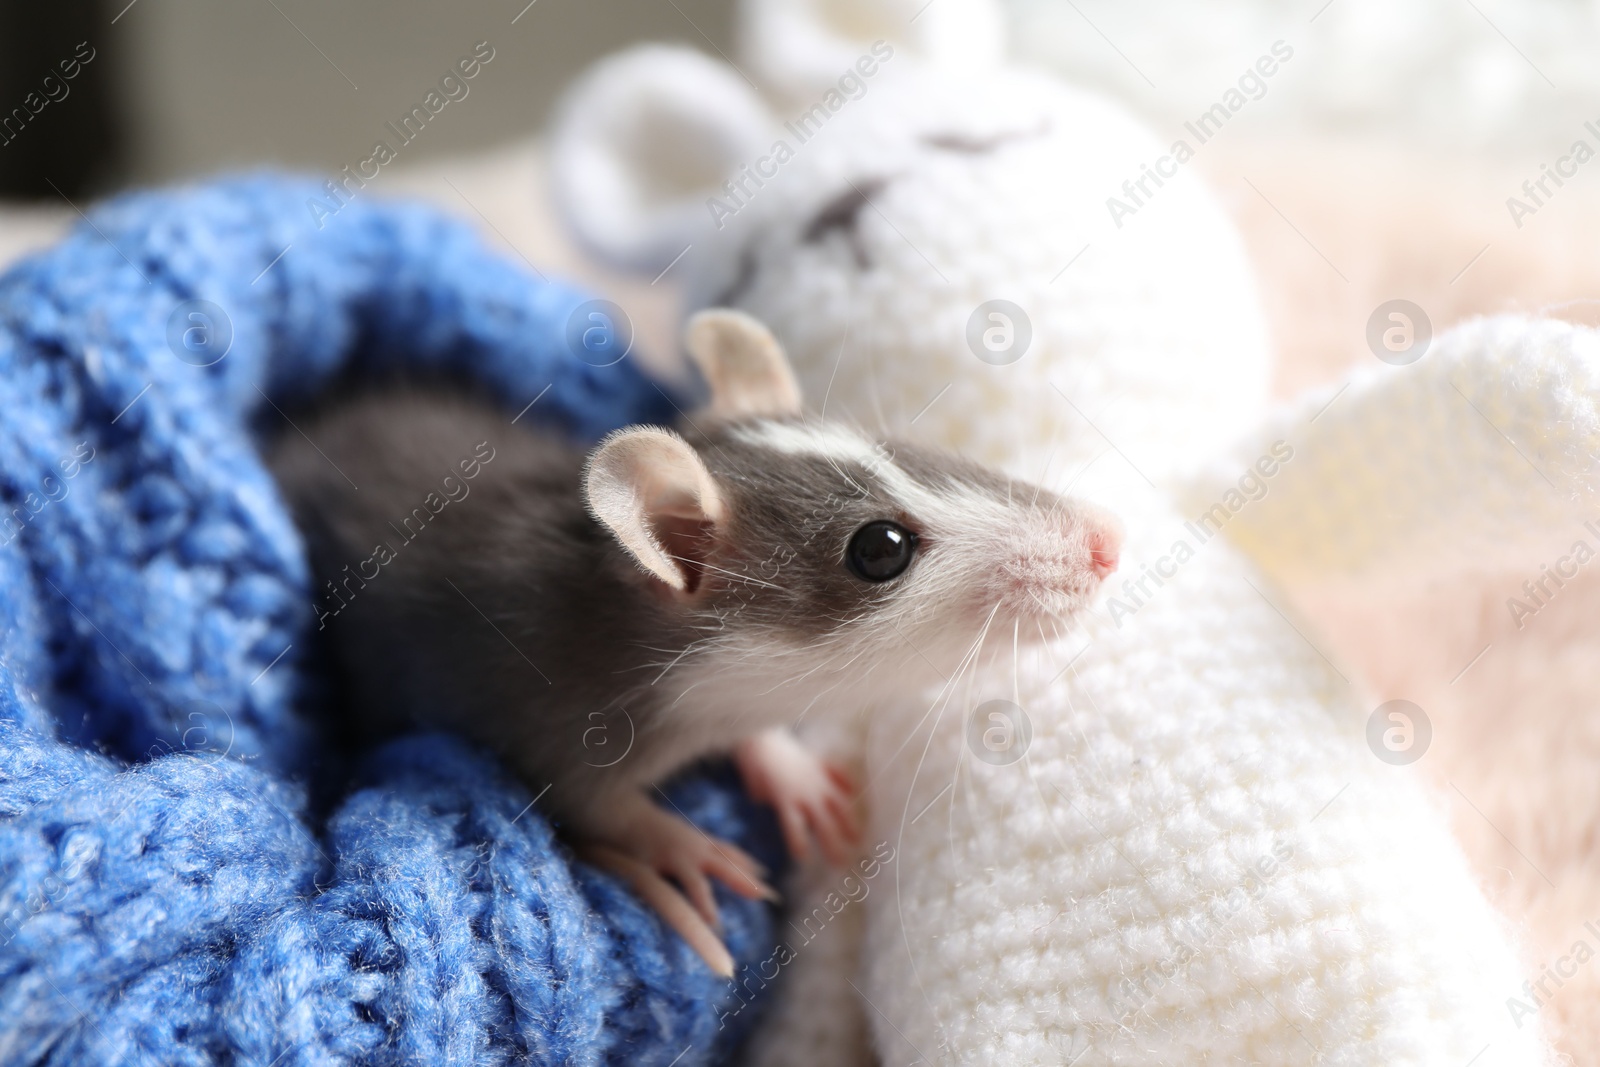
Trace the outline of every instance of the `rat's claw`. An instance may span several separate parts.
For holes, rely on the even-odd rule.
[[[775,810],[780,823],[786,846],[791,854],[798,861],[803,862],[810,858],[810,835],[807,816],[797,804],[776,805]]]
[[[690,862],[679,862],[672,865],[666,872],[682,887],[684,894],[702,918],[713,931],[720,933],[721,923],[710,881],[698,866]]]
[[[588,849],[600,849],[609,869],[626,877],[644,899],[714,967],[720,958],[706,949],[707,938],[721,948],[713,932],[721,926],[710,877],[722,882],[733,892],[748,899],[778,900],[777,895],[763,880],[767,873],[760,863],[737,846],[709,835],[681,817],[658,808],[640,796],[628,796],[622,802],[623,815],[607,826],[591,828]],[[619,856],[629,863],[623,870],[614,862]],[[684,912],[694,916],[694,925],[684,922]]]
[[[817,836],[825,854],[831,863],[841,866],[845,861],[849,850],[860,842],[860,832],[851,809],[843,803],[830,798],[820,806],[813,818],[813,824],[817,829]]]
[[[714,877],[735,893],[748,899],[778,900],[776,892],[762,880],[765,870],[755,859],[731,843],[711,837],[684,822],[685,835],[676,840],[663,843],[659,870],[677,880],[690,900],[713,928],[720,929],[720,919],[707,875]]]
[[[767,872],[761,864],[742,850],[728,842],[715,839],[709,839],[713,847],[703,869],[714,876],[734,892],[748,899],[760,899],[774,902],[780,899],[778,894],[764,879]]]
[[[857,845],[862,842],[862,829],[856,815],[856,807],[849,799],[838,797],[830,797],[827,802],[827,809],[842,837],[848,844]]]
[[[654,870],[630,856],[603,845],[587,845],[578,850],[580,858],[620,877],[687,942],[715,973],[723,977],[731,977],[735,971],[733,958],[700,913],[685,898],[682,894]]]

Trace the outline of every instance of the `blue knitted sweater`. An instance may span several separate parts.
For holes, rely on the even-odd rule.
[[[268,176],[117,199],[99,209],[59,244],[0,278],[0,925],[0,1064],[202,1064],[692,1064],[720,1061],[752,1017],[737,994],[610,878],[570,862],[520,784],[483,753],[446,736],[404,737],[375,751],[343,753],[320,727],[309,574],[301,542],[255,448],[294,408],[334,383],[404,369],[469,377],[514,414],[549,387],[529,414],[586,439],[629,421],[670,418],[670,401],[625,360],[579,359],[566,343],[566,321],[585,295],[536,278],[482,245],[467,228],[419,207],[354,201],[317,229],[305,204],[317,187]],[[714,771],[680,782],[674,800],[701,823],[776,865],[771,824]],[[727,941],[741,964],[768,956],[773,935],[767,909],[723,896]]]

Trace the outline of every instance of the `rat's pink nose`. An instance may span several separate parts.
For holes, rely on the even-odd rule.
[[[1096,523],[1087,535],[1087,543],[1090,551],[1091,565],[1097,576],[1103,580],[1118,569],[1122,539],[1121,531],[1114,523]]]

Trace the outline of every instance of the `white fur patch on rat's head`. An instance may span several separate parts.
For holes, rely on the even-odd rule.
[[[878,585],[872,597],[873,612],[852,619],[843,629],[875,627],[908,636],[911,630],[938,644],[970,642],[982,625],[1024,623],[1041,637],[1087,606],[1104,578],[1115,569],[1122,534],[1115,520],[1094,507],[1066,499],[949,453],[902,442],[880,442],[843,423],[760,420],[734,425],[728,434],[739,443],[773,454],[766,462],[772,468],[800,462],[822,481],[837,479],[831,490],[855,498],[838,501],[807,536],[823,536],[835,548],[842,569],[849,571],[852,540],[870,525],[887,522],[904,529],[915,542],[911,560],[902,573]]]

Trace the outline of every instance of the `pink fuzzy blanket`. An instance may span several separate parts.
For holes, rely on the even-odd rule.
[[[1352,585],[1292,589],[1302,610],[1380,699],[1406,698],[1424,707],[1434,726],[1433,746],[1422,761],[1490,897],[1519,929],[1532,994],[1555,1045],[1577,1065],[1600,1065],[1600,763],[1600,574],[1583,570],[1531,617],[1507,606],[1547,559],[1465,568],[1441,550],[1438,568],[1425,573],[1386,574]],[[1374,358],[1363,341],[1366,319],[1380,302],[1402,297],[1422,306],[1437,332],[1473,316],[1513,310],[1589,324],[1600,323],[1599,194],[1575,183],[1517,226],[1505,204],[1527,175],[1355,143],[1319,142],[1246,146],[1212,158],[1210,176],[1241,226],[1258,272],[1278,354],[1274,393],[1284,398],[1337,377],[1354,364]]]

